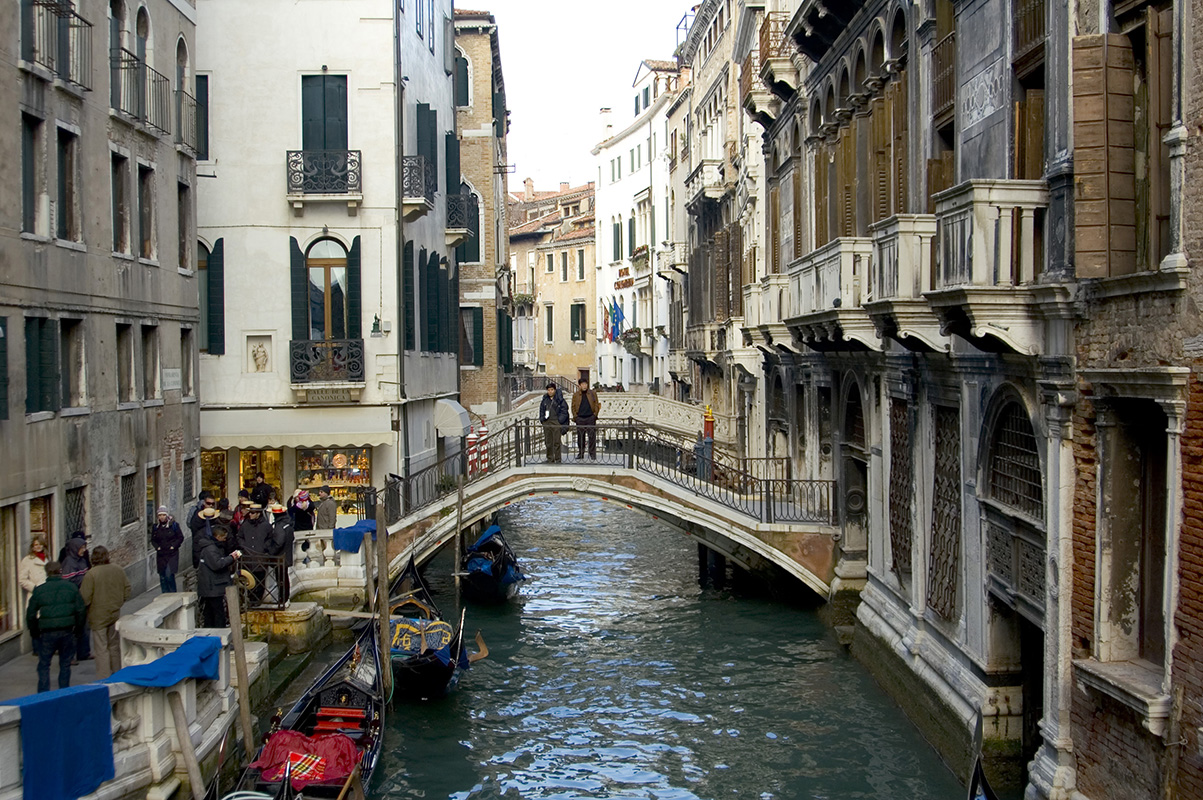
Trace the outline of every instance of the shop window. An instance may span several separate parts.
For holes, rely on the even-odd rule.
[[[242,450],[239,455],[240,489],[252,490],[255,485],[255,475],[262,470],[265,476],[265,482],[275,489],[278,500],[282,500],[284,491],[282,484],[283,472],[282,450],[276,449],[266,449],[262,450]]]
[[[949,621],[956,620],[960,571],[961,507],[961,471],[960,467],[961,445],[959,413],[956,408],[937,406],[934,412],[935,442],[930,556],[928,573],[929,581],[927,600],[929,607],[938,615]]]
[[[226,497],[228,490],[227,467],[227,454],[225,450],[202,450],[201,455],[201,490],[206,490],[219,498]],[[194,502],[199,492],[185,494],[185,501],[190,504]]]
[[[342,513],[355,513],[359,490],[371,485],[371,448],[350,448],[346,449],[297,449],[296,487],[313,491],[325,485],[330,487],[332,495],[337,502]]]

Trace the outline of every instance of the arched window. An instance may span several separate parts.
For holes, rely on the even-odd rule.
[[[844,431],[844,438],[846,443],[862,449],[866,448],[865,422],[861,397],[859,389],[854,383],[849,390],[845,408]]]
[[[1027,413],[1020,403],[1011,400],[1000,412],[995,422],[991,437],[987,474],[990,497],[1035,519],[1043,520],[1044,510],[1041,468],[1036,439]]]
[[[339,340],[349,338],[347,326],[348,313],[347,250],[337,241],[330,239],[321,239],[311,245],[306,254],[306,267],[308,279],[308,327],[310,340]]]

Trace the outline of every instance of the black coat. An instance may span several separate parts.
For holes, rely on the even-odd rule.
[[[90,558],[86,555],[82,556],[78,555],[80,547],[84,545],[85,541],[79,538],[73,538],[66,544],[64,557],[61,562],[63,578],[72,583],[78,588],[90,566]]]
[[[184,541],[184,536],[178,523],[169,516],[166,523],[158,523],[156,518],[156,523],[151,535],[151,541],[156,553],[157,572],[162,573],[169,568],[174,573],[179,571],[179,549]]]
[[[292,565],[294,553],[295,531],[294,523],[286,513],[277,516],[273,526],[272,536],[273,554],[282,555],[285,567]]]
[[[553,396],[548,396],[545,392],[540,405],[539,418],[540,422],[544,422],[553,418],[557,420],[560,425],[567,425],[570,417],[568,405],[561,392],[558,388]]]
[[[269,555],[272,551],[272,524],[261,514],[258,520],[246,519],[240,524],[237,537],[239,547],[249,554],[256,555]]]
[[[231,555],[227,554],[216,540],[207,536],[194,539],[194,546],[200,549],[200,560],[197,573],[198,581],[198,596],[204,598],[224,596],[225,588],[233,583],[231,568],[235,560]]]
[[[266,482],[255,484],[250,491],[250,497],[252,504],[257,504],[265,508],[269,505],[271,495],[274,494],[274,488]]]

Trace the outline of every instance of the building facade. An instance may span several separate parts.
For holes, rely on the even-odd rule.
[[[457,245],[456,260],[459,265],[460,392],[462,404],[477,416],[496,414],[503,375],[512,371],[512,277],[510,270],[508,226],[506,216],[509,199],[506,139],[508,124],[497,24],[491,13],[457,10],[455,14],[456,58],[455,78],[460,178],[459,194],[449,189],[449,216],[463,206],[468,239]],[[459,227],[460,219],[448,218],[449,230]]]
[[[0,203],[0,433],[7,456],[0,483],[0,661],[28,647],[17,567],[34,534],[43,537],[54,556],[75,531],[87,532],[89,546],[105,545],[139,592],[153,583],[154,567],[148,532],[157,505],[165,504],[180,516],[194,493],[198,478],[197,283],[195,224],[197,132],[194,74],[196,9],[191,3],[169,1],[42,3],[23,0],[0,9],[4,107],[11,109],[0,142],[0,158],[12,180]]]
[[[375,0],[297,5],[271,0],[251,6],[200,0],[199,66],[207,79],[209,147],[199,169],[206,178],[200,199],[198,231],[208,278],[204,281],[201,362],[203,487],[231,497],[262,473],[282,498],[295,491],[329,485],[346,511],[361,486],[382,486],[388,473],[406,474],[456,450],[468,418],[458,403],[458,264],[447,215],[460,191],[453,82],[456,55],[451,2],[391,4]],[[265,41],[258,33],[281,22],[319,46],[298,50],[291,35]]]

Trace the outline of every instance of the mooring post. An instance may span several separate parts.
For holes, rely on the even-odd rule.
[[[382,505],[375,502],[375,491],[371,491],[371,498],[373,502],[377,526],[376,539],[376,561],[378,569],[377,588],[377,605],[379,637],[379,652],[383,667],[382,672],[383,684],[388,697],[392,695],[393,677],[389,656],[391,651],[389,633],[390,629],[389,614],[388,546],[387,548],[388,530]]]
[[[191,793],[194,800],[204,800],[206,791],[199,763],[190,734],[187,719],[179,692],[168,692],[168,701],[172,714],[177,737],[191,787]]]
[[[464,477],[461,473],[457,478],[457,510],[455,544],[456,559],[453,566],[455,579],[455,586],[458,600],[461,587],[460,564],[463,554],[462,527],[464,496]]]
[[[239,715],[246,756],[251,760],[254,756],[254,740],[250,709],[250,682],[243,635],[240,604],[240,590],[237,585],[226,586],[226,600],[228,614],[230,618],[231,642],[234,651],[238,690]]]
[[[379,576],[379,571],[374,579],[373,570],[374,561],[372,549],[373,545],[372,533],[367,530],[363,535],[362,546],[366,582],[365,586],[366,590],[363,606],[369,610],[374,610],[376,601],[375,594],[375,583]]]

